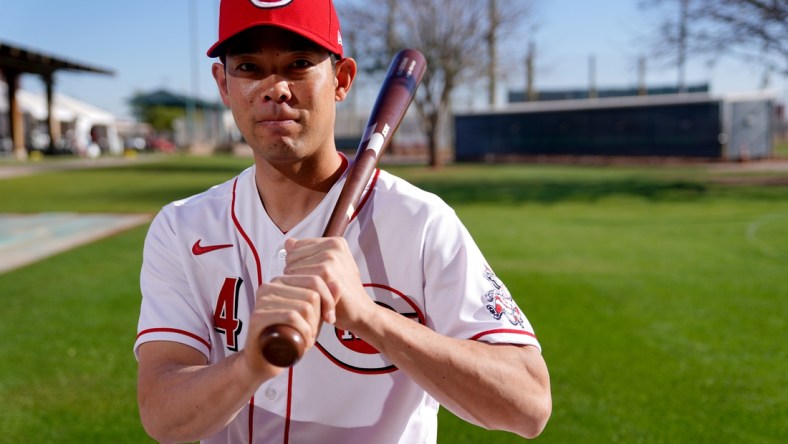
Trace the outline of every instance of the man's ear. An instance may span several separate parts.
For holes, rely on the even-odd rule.
[[[338,60],[336,66],[336,76],[337,82],[335,92],[335,100],[338,102],[344,101],[351,88],[357,73],[357,65],[354,59],[350,58],[343,58]]]
[[[230,107],[228,90],[226,80],[226,75],[225,66],[220,63],[214,63],[212,66],[212,73],[217,85],[222,100],[226,107]]]

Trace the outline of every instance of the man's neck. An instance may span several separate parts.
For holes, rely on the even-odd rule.
[[[273,165],[263,160],[256,159],[256,184],[261,201],[270,218],[282,232],[288,232],[310,214],[320,203],[344,171],[342,158],[335,152],[330,152],[323,158],[314,158],[304,159],[298,162],[279,165]]]

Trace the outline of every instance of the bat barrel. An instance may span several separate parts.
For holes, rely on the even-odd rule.
[[[355,213],[362,194],[377,163],[377,158],[375,154],[372,150],[359,151],[354,161],[343,188],[322,237],[329,237],[342,236]]]
[[[342,236],[357,207],[364,190],[376,167],[378,160],[390,143],[393,136],[403,120],[426,70],[426,62],[424,56],[416,49],[403,49],[392,60],[380,91],[367,123],[366,130],[361,140],[354,160],[351,166],[344,186],[332,213],[323,236]]]

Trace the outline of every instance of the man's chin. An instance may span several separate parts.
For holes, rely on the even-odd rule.
[[[257,155],[266,161],[271,164],[286,164],[301,161],[310,155],[305,150],[301,149],[289,139],[282,139],[272,143],[270,142],[266,145],[260,145],[253,149]]]

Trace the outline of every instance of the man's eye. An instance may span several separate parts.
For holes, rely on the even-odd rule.
[[[238,65],[236,69],[239,71],[244,72],[255,72],[257,69],[256,65],[255,65],[251,63],[242,63]]]
[[[308,60],[304,59],[301,59],[294,61],[291,66],[294,68],[299,69],[304,69],[308,68],[312,66],[312,63]]]

